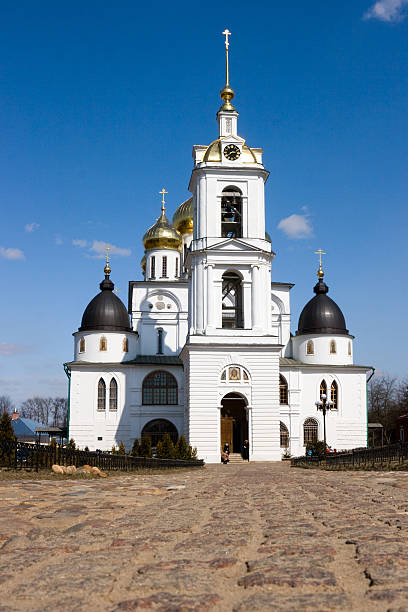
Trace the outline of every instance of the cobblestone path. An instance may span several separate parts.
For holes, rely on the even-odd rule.
[[[171,612],[215,610],[242,612],[249,610],[299,611],[368,610],[408,611],[408,473],[326,472],[290,468],[287,463],[209,466],[196,472],[124,476],[92,481],[38,481],[0,482],[0,611],[87,610],[105,611],[152,610]]]

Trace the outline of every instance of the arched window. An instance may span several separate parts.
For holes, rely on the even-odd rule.
[[[348,344],[348,355],[351,356],[352,354],[352,348],[351,341],[349,341]]]
[[[154,371],[145,378],[143,382],[142,401],[143,405],[176,405],[178,402],[178,389],[177,382],[174,376],[164,371]]]
[[[168,433],[173,442],[176,443],[178,439],[178,433],[176,427],[169,421],[165,419],[155,419],[146,424],[143,429],[141,435],[141,439],[148,437],[150,438],[152,446],[156,447],[158,442],[162,439],[165,433]]]
[[[327,397],[327,385],[325,380],[322,380],[320,384],[320,401],[321,399],[323,394]]]
[[[280,376],[280,404],[288,405],[288,384],[285,378],[281,375]]]
[[[79,352],[84,352],[85,350],[85,339],[83,336],[80,340],[79,347]]]
[[[102,336],[100,339],[99,346],[99,350],[102,351],[107,351],[107,341],[106,337]]]
[[[309,418],[305,420],[303,427],[304,437],[304,443],[305,447],[308,443],[313,443],[318,441],[318,423],[314,418]]]
[[[235,237],[237,238],[242,237],[242,192],[237,187],[229,186],[224,189],[222,193],[221,204],[221,233],[222,237],[227,238]]]
[[[128,350],[128,338],[124,338],[123,341],[123,352],[128,352],[129,348]]]
[[[310,339],[307,343],[307,347],[306,351],[307,355],[314,355],[314,342],[311,340]]]
[[[101,378],[100,377],[98,384],[97,408],[98,411],[104,411],[106,408],[106,385],[103,379]]]
[[[109,391],[109,410],[112,411],[117,411],[118,395],[117,383],[115,379],[113,377],[110,382]]]
[[[284,448],[288,448],[289,446],[289,432],[287,427],[284,423],[280,422],[280,446]]]
[[[222,328],[229,329],[243,329],[242,297],[242,286],[240,276],[234,272],[226,271],[222,277]]]
[[[335,340],[331,340],[330,343],[330,354],[336,354],[336,344]]]
[[[163,256],[162,259],[162,278],[167,278],[167,256]]]
[[[151,256],[150,261],[150,278],[155,278],[155,256]]]
[[[334,382],[334,379],[331,385],[331,400],[333,403],[333,409],[337,410],[338,408],[338,386],[335,380]]]

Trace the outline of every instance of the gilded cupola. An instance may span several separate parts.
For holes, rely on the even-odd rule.
[[[177,231],[181,234],[187,234],[193,232],[193,199],[194,198],[190,197],[179,206],[173,216],[173,225]]]
[[[163,193],[162,210],[160,217],[157,219],[156,223],[147,230],[143,238],[143,242],[145,250],[156,249],[164,249],[181,250],[182,242],[181,234],[176,230],[166,217],[165,210],[164,194]]]

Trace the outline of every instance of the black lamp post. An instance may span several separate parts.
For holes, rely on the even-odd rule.
[[[324,441],[325,453],[327,448],[326,439],[326,411],[333,409],[334,403],[330,400],[327,398],[326,394],[322,393],[320,397],[320,401],[315,402],[317,409],[322,411],[323,413],[324,435]]]

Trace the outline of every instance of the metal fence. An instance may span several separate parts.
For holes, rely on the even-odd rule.
[[[400,443],[368,449],[355,449],[350,451],[337,453],[331,453],[321,457],[311,456],[296,457],[291,460],[291,465],[295,467],[322,467],[328,469],[336,469],[349,468],[353,469],[364,468],[373,468],[381,466],[388,466],[402,463],[408,459],[408,442],[400,442]]]
[[[204,464],[203,460],[187,460],[151,458],[105,453],[98,451],[87,451],[75,450],[58,444],[48,446],[30,443],[18,442],[0,442],[0,467],[18,470],[25,469],[37,471],[50,468],[55,464],[66,466],[71,465],[78,467],[85,465],[95,466],[104,471],[118,470],[123,471],[132,471],[144,468],[154,469],[161,468],[181,468],[202,467]]]

